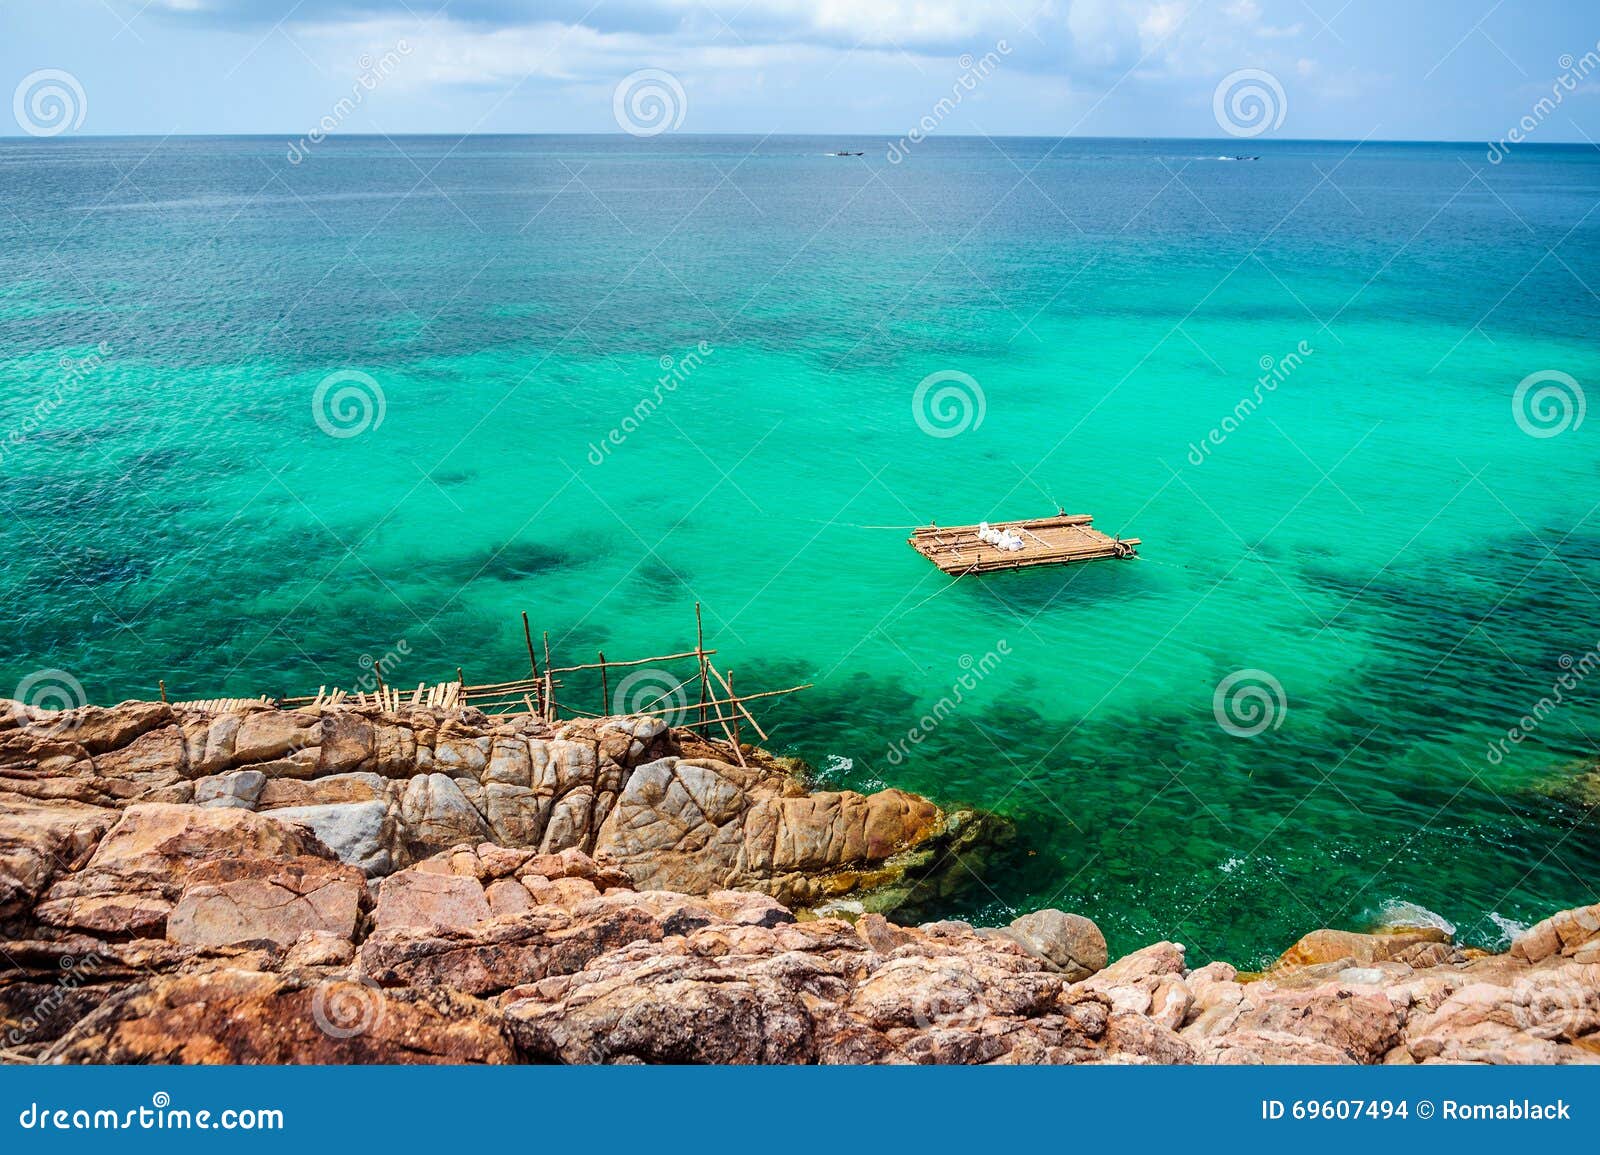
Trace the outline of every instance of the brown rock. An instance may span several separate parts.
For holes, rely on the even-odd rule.
[[[429,932],[449,930],[467,930],[493,916],[484,888],[475,878],[412,870],[405,870],[389,877],[382,886],[376,912],[377,930],[383,931],[407,927]]]
[[[1448,944],[1450,939],[1447,933],[1437,928],[1409,928],[1378,934],[1366,934],[1326,929],[1314,931],[1301,938],[1272,965],[1271,973],[1283,973],[1310,966],[1349,960],[1355,965],[1364,966],[1394,958],[1403,952],[1420,944]]]
[[[1244,1009],[1235,1022],[1235,1030],[1294,1036],[1335,1047],[1352,1062],[1375,1063],[1401,1039],[1402,1011],[1383,992],[1354,993],[1338,984],[1327,984],[1311,990],[1262,991],[1257,994],[1252,1004]]]
[[[1029,954],[1046,962],[1070,981],[1079,981],[1105,968],[1108,961],[1108,948],[1103,934],[1091,920],[1082,916],[1048,908],[1020,916],[1002,932],[1022,946]]]
[[[1531,962],[1538,962],[1557,954],[1572,956],[1584,947],[1600,939],[1600,904],[1561,912],[1534,925],[1512,944],[1509,951],[1512,957]]]
[[[496,917],[517,914],[530,909],[535,905],[529,891],[519,882],[513,879],[499,879],[489,884],[485,892],[490,911]]]
[[[177,944],[214,947],[266,942],[282,948],[293,945],[307,932],[324,932],[345,940],[354,939],[360,913],[367,896],[365,878],[360,870],[319,858],[301,857],[291,859],[254,861],[236,858],[210,863],[198,868],[167,920],[166,938]]]
[[[154,934],[179,896],[195,868],[208,860],[246,855],[261,859],[305,857],[332,858],[331,853],[309,831],[282,825],[245,810],[148,803],[129,807],[108,831],[82,869],[53,883],[35,912],[40,921],[56,927],[74,927],[109,934]]]
[[[324,978],[315,974],[271,974],[229,968],[160,978],[123,989],[69,1031],[44,1055],[47,1062],[130,1064],[509,1063],[517,1056],[500,1015],[490,1006],[448,990],[386,990],[350,979]]]
[[[116,811],[69,801],[46,802],[0,791],[0,920],[28,909],[58,874],[81,866],[104,833],[117,819]]]

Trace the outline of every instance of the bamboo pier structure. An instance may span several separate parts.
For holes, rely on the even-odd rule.
[[[1140,539],[1113,537],[1092,528],[1092,516],[1060,513],[1053,517],[990,523],[994,529],[1013,532],[1023,540],[1023,548],[1012,552],[980,539],[978,525],[941,527],[936,524],[917,528],[907,542],[947,574],[966,575],[1104,559],[1136,558]]]
[[[539,659],[527,613],[520,615],[529,666],[526,676],[502,682],[468,685],[459,666],[453,680],[438,682],[418,681],[412,689],[390,684],[399,673],[398,665],[361,658],[362,673],[350,690],[324,684],[313,694],[280,697],[214,698],[172,703],[181,707],[213,713],[252,708],[317,709],[337,706],[371,708],[392,713],[414,708],[453,712],[472,706],[486,714],[530,714],[549,724],[576,719],[595,719],[622,714],[658,717],[673,727],[695,731],[714,744],[726,744],[733,759],[744,766],[743,739],[745,726],[764,742],[770,736],[751,710],[751,704],[812,688],[810,683],[775,689],[736,692],[733,671],[713,664],[717,650],[706,647],[700,604],[695,604],[696,634],[694,648],[644,658],[610,659],[598,651],[598,661],[562,666],[553,664],[548,633],[543,635],[543,663]],[[599,692],[598,711],[558,704],[556,691],[576,680]],[[655,695],[641,702],[612,701],[613,684],[620,700],[629,676],[648,678],[646,693]],[[159,689],[166,700],[166,681],[162,678]]]

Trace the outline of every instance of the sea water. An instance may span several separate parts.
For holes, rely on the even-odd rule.
[[[292,163],[285,141],[265,138],[0,141],[1,685],[33,693],[69,678],[90,699],[281,694],[358,684],[376,660],[390,684],[516,678],[528,668],[520,612],[563,664],[692,647],[696,600],[718,660],[749,690],[815,683],[762,711],[775,750],[804,757],[831,788],[901,787],[1008,818],[1015,836],[1003,851],[947,864],[968,885],[926,912],[990,923],[1048,904],[1093,916],[1119,951],[1162,937],[1249,966],[1319,925],[1361,927],[1416,907],[1481,946],[1559,908],[1593,900],[1600,827],[1564,788],[1594,751],[1600,634],[1599,416],[1582,422],[1583,390],[1600,386],[1600,153],[1527,145],[1492,165],[1481,146],[1251,142],[1245,162],[1232,142],[932,138],[893,162],[880,139],[657,137],[332,138]],[[908,527],[1049,515],[1062,508],[1143,543],[1140,560],[951,580],[906,546]],[[576,679],[562,694],[596,710],[600,687]]]

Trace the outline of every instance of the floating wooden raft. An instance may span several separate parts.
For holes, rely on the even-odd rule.
[[[908,543],[945,572],[958,575],[1071,563],[1106,558],[1126,558],[1136,556],[1139,538],[1114,538],[1092,528],[1091,515],[1061,515],[1021,521],[991,522],[994,528],[1012,531],[1023,539],[1023,549],[1009,552],[978,539],[978,526],[941,527],[932,525],[915,529]]]

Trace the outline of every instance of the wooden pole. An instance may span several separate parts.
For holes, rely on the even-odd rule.
[[[740,735],[740,725],[738,713],[736,710],[732,722],[732,733],[734,745],[736,752],[741,750]],[[734,672],[730,667],[726,673],[725,679],[731,700],[737,701],[734,687]],[[742,757],[740,760],[742,765]]]
[[[603,651],[599,651],[599,658],[602,693],[601,711],[603,716],[610,713],[610,704],[608,682],[606,667],[606,660]]]
[[[729,702],[751,725],[762,741],[770,740],[769,736],[752,714],[744,707],[743,702],[759,698],[773,696],[778,693],[792,692],[792,690],[760,693],[740,697],[735,695],[730,682],[722,679],[722,675],[712,667],[712,673],[723,686],[729,696]],[[809,683],[792,689],[803,689],[810,688]]]
[[[699,664],[700,689],[699,710],[700,719],[703,723],[706,716],[708,691],[707,664],[703,636],[703,626],[700,601],[695,602],[695,612],[697,628],[697,638],[696,653]]]
[[[555,685],[550,652],[548,631],[542,631],[542,639],[545,662],[545,702],[548,720],[553,722],[559,718],[558,708],[555,696]]]
[[[540,678],[538,665],[531,637],[531,631],[527,614],[524,610],[522,614],[522,622],[524,627],[525,641],[530,661],[531,677],[534,684],[533,692],[539,703],[538,715],[543,718],[543,684]]]
[[[634,667],[644,665],[659,665],[665,662],[689,659],[696,656],[694,649],[679,653],[627,660],[608,659],[607,667]],[[477,685],[469,687],[475,694],[488,690],[519,689],[527,685],[529,679],[518,679],[508,682]],[[598,663],[584,663],[569,667],[552,667],[547,672],[553,676],[599,669]],[[718,651],[713,648],[703,651],[708,657],[716,655]]]
[[[527,649],[530,660],[531,676],[537,680],[538,674],[538,666],[533,645],[531,639],[531,631],[527,614],[524,610],[521,615]]]

